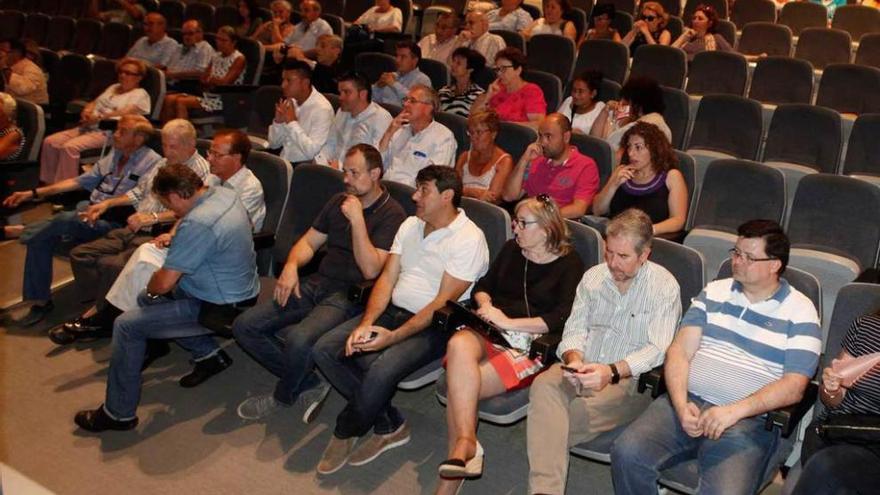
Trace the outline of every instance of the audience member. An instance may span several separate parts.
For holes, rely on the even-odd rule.
[[[623,37],[622,42],[629,47],[630,53],[632,57],[640,46],[657,44],[664,45],[668,45],[672,42],[670,30],[666,29],[669,16],[666,12],[662,4],[654,1],[640,3],[640,15],[638,20],[634,24],[632,30]]]
[[[41,151],[40,180],[45,183],[54,183],[78,175],[80,152],[91,149],[100,148],[107,142],[107,133],[98,129],[98,122],[107,119],[118,119],[124,115],[133,114],[149,115],[151,107],[151,100],[149,95],[140,85],[146,71],[146,65],[141,60],[126,57],[117,63],[118,82],[111,85],[94,100],[85,105],[80,114],[80,120],[77,126],[48,136],[43,142]]]
[[[373,99],[378,103],[384,103],[400,105],[407,93],[414,85],[418,84],[431,87],[431,79],[417,67],[422,55],[419,46],[411,41],[403,41],[395,45],[397,72],[384,72],[373,86]]]
[[[484,70],[486,60],[479,52],[465,47],[459,47],[451,54],[450,74],[453,80],[451,84],[444,87],[438,92],[442,111],[466,117],[471,113],[471,108],[478,97],[486,91],[473,80],[474,75]]]
[[[23,41],[18,39],[7,39],[0,42],[0,74],[3,78],[5,91],[15,97],[23,99],[39,105],[48,104],[47,78],[40,66],[27,57],[27,50]]]
[[[331,474],[348,463],[354,466],[367,464],[389,449],[403,445],[410,440],[410,428],[402,414],[391,403],[399,381],[414,371],[442,356],[448,335],[431,325],[433,313],[444,306],[448,300],[468,300],[471,287],[487,270],[489,253],[483,233],[459,208],[461,197],[461,183],[453,169],[441,166],[430,166],[418,172],[416,191],[413,196],[417,213],[403,222],[395,237],[389,256],[368,300],[363,316],[352,319],[323,335],[314,346],[313,356],[322,373],[348,403],[337,417],[334,432],[317,468],[318,474]],[[355,446],[355,441],[372,429],[374,435]]]
[[[114,22],[132,25],[139,25],[147,13],[146,9],[140,0],[114,0],[115,6],[107,10],[101,10],[101,4],[107,3],[100,0],[88,0],[85,9],[85,17],[98,19],[103,22]]]
[[[672,45],[685,51],[688,61],[692,61],[697,53],[716,50],[726,52],[735,51],[724,37],[717,33],[717,26],[720,20],[719,16],[713,7],[702,4],[697,7],[692,17],[690,25]]]
[[[623,153],[620,164],[613,170],[607,183],[595,197],[592,204],[592,214],[613,217],[629,208],[637,208],[647,214],[652,222],[654,235],[669,237],[680,234],[684,227],[688,212],[688,191],[684,177],[677,167],[677,158],[671,144],[655,125],[637,121],[624,135],[621,142]]]
[[[665,109],[662,91],[659,84],[654,80],[646,77],[635,76],[629,78],[620,93],[620,101],[609,101],[599,114],[594,125],[591,130],[591,135],[605,139],[618,154],[618,160],[622,151],[620,147],[620,141],[625,132],[637,122],[643,122],[655,125],[660,129],[671,143],[672,137],[671,131],[662,115]]]
[[[152,183],[151,192],[181,219],[163,267],[152,275],[142,299],[143,306],[125,313],[115,321],[105,403],[96,409],[79,411],[75,417],[76,424],[86,431],[127,430],[136,427],[142,366],[148,338],[185,338],[211,335],[212,331],[201,324],[200,316],[207,307],[234,310],[253,304],[259,292],[259,281],[249,218],[236,193],[225,187],[206,187],[199,176],[187,166],[177,164],[161,168]],[[223,361],[227,367],[232,360],[210,340],[212,345],[197,349],[196,365],[212,360]]]
[[[461,41],[456,35],[459,24],[458,15],[450,12],[443,12],[438,17],[434,26],[435,28],[434,33],[424,36],[419,42],[419,46],[423,57],[427,59],[432,59],[448,65],[450,63],[453,51],[460,46]]]
[[[335,116],[326,142],[321,152],[322,161],[334,168],[341,169],[346,156],[351,148],[358,144],[367,144],[373,147],[377,147],[392,119],[391,113],[371,100],[371,88],[365,76],[355,71],[342,76],[338,84],[339,100],[339,108]]]
[[[340,56],[343,50],[343,39],[335,34],[325,34],[318,38],[314,52],[314,60],[308,57],[304,51],[295,46],[290,46],[284,56],[288,59],[296,60],[307,63],[312,69],[312,84],[319,92],[336,94],[338,90],[337,85],[340,74]],[[282,63],[282,56],[277,53],[275,57],[276,62]]]
[[[823,369],[821,380],[820,398],[826,409],[807,427],[800,459],[803,469],[791,495],[854,494],[866,494],[874,492],[880,484],[880,477],[876,467],[880,461],[880,446],[867,438],[870,433],[860,434],[851,427],[850,433],[836,436],[831,432],[836,426],[839,432],[847,427],[871,426],[875,435],[880,419],[880,369],[874,368],[855,380],[842,376],[839,369],[847,361],[874,353],[880,352],[880,314],[875,313],[863,316],[854,321],[842,342],[842,348],[829,367]]]
[[[543,118],[538,128],[538,141],[529,145],[515,167],[505,185],[503,195],[504,201],[516,201],[524,195],[534,197],[543,194],[549,195],[559,206],[561,214],[566,218],[579,218],[587,212],[599,187],[598,167],[593,159],[580,153],[576,147],[570,145],[571,128],[569,119],[560,113],[553,113]]]
[[[816,369],[822,342],[817,312],[811,301],[781,278],[789,258],[789,241],[781,227],[771,220],[752,220],[740,226],[735,247],[731,251],[733,278],[713,281],[694,299],[666,356],[665,379],[668,395],[657,400],[617,438],[611,453],[613,482],[616,494],[644,494],[655,490],[660,471],[674,459],[681,462],[695,458],[698,465],[700,491],[708,493],[757,493],[765,467],[781,444],[779,431],[765,429],[765,413],[798,402]]]
[[[312,226],[292,248],[275,288],[272,299],[249,310],[236,320],[233,329],[236,340],[252,357],[278,377],[274,393],[249,398],[238,406],[238,415],[244,419],[261,419],[283,408],[292,406],[298,398],[306,407],[303,419],[307,424],[316,416],[330,389],[313,370],[312,347],[321,336],[361,312],[363,308],[350,301],[347,294],[350,285],[373,279],[379,275],[387,258],[396,232],[406,217],[404,210],[381,185],[382,162],[380,153],[369,144],[356,144],[346,152],[344,170],[345,192],[337,194],[325,205]],[[311,261],[315,253],[325,245],[327,250],[316,272],[300,277],[299,270]]]
[[[302,20],[294,26],[292,33],[284,39],[284,46],[296,46],[304,51],[309,51],[315,49],[318,38],[323,35],[333,35],[333,30],[329,23],[325,20],[321,18],[322,8],[320,3],[316,0],[303,0],[300,4],[300,11],[302,16]]]
[[[572,124],[572,128],[574,133],[590,134],[595,123],[605,106],[604,102],[598,100],[598,95],[603,79],[602,73],[594,70],[588,70],[572,78],[571,85],[571,95],[563,101],[559,108],[558,112],[568,117]]]
[[[507,242],[485,276],[474,285],[473,294],[477,314],[502,330],[503,342],[488,338],[483,332],[466,327],[455,332],[449,340],[446,357],[448,446],[448,459],[439,466],[440,482],[436,494],[453,493],[461,482],[454,479],[480,476],[482,470],[483,450],[476,438],[477,401],[527,386],[544,367],[542,361],[528,358],[532,341],[543,334],[561,334],[572,307],[576,289],[584,271],[583,263],[571,245],[568,228],[557,207],[548,197],[524,199],[517,205],[513,225],[515,239]]]
[[[137,248],[128,259],[118,276],[112,279],[114,273],[102,278],[102,282],[112,282],[112,286],[100,288],[96,298],[97,303],[80,317],[50,331],[48,336],[55,344],[66,345],[78,339],[110,337],[115,318],[124,312],[138,307],[137,298],[155,271],[162,267],[168,252],[167,248],[173,240],[175,229],[170,232],[162,234]],[[251,147],[248,136],[239,130],[221,130],[215,134],[207,155],[212,175],[206,180],[209,184],[231,188],[236,192],[247,212],[255,233],[262,229],[266,214],[263,188],[258,178],[245,166]]]
[[[222,26],[216,34],[215,41],[217,49],[210,58],[210,62],[201,75],[200,82],[203,90],[202,96],[198,96],[179,93],[166,96],[162,111],[164,115],[163,121],[167,121],[173,118],[184,119],[188,118],[189,109],[201,109],[207,112],[220,112],[223,108],[223,104],[220,94],[212,92],[216,86],[241,85],[244,81],[246,60],[243,54],[237,50],[238,37],[231,26]]]
[[[521,7],[523,0],[501,0],[501,6],[487,12],[486,16],[489,22],[489,30],[504,30],[516,32],[520,32],[529,26],[533,21],[532,16]]]
[[[112,138],[113,150],[96,163],[91,170],[78,176],[27,191],[15,192],[4,200],[3,207],[15,207],[27,200],[33,200],[69,191],[82,190],[91,191],[89,200],[79,205],[76,211],[66,211],[54,216],[50,220],[26,227],[21,240],[27,249],[25,258],[22,296],[24,301],[34,302],[29,312],[18,324],[30,326],[42,320],[54,307],[51,296],[51,287],[53,268],[53,256],[56,246],[63,240],[77,244],[97,239],[114,229],[125,225],[126,211],[113,211],[99,210],[95,206],[115,196],[125,194],[135,187],[143,186],[151,172],[160,160],[160,156],[144,145],[152,132],[152,126],[144,117],[137,115],[126,115],[121,118]]]
[[[183,41],[175,50],[169,62],[165,73],[168,90],[194,93],[192,83],[200,78],[208,67],[214,54],[214,50],[208,42],[203,39],[203,29],[199,21],[194,18],[183,22],[181,34]],[[163,110],[168,104],[167,99],[163,105]]]
[[[236,33],[239,37],[246,37],[251,38],[256,30],[267,20],[261,17],[257,0],[239,0],[237,3],[239,19],[238,24],[234,26]]]
[[[584,41],[597,40],[607,40],[621,42],[621,37],[617,30],[611,26],[616,14],[616,9],[612,2],[596,4],[591,13],[591,23],[593,27],[587,30]]]
[[[526,67],[526,57],[518,48],[509,47],[500,51],[496,56],[494,70],[497,76],[494,82],[489,86],[488,91],[477,99],[472,107],[472,111],[481,110],[487,107],[495,110],[503,121],[526,123],[536,125],[546,115],[547,105],[541,88],[534,83],[527,82],[521,76]]]
[[[480,53],[488,61],[495,61],[498,53],[503,50],[506,46],[504,39],[500,36],[489,32],[489,22],[486,16],[482,13],[478,11],[473,11],[468,13],[465,21],[465,29],[459,35],[460,43]]]
[[[329,101],[311,85],[312,71],[307,63],[296,61],[290,61],[284,67],[282,84],[283,98],[276,104],[274,122],[269,126],[268,137],[271,148],[282,147],[281,157],[295,163],[311,161],[317,158],[319,162],[324,163],[319,153],[325,144],[333,122],[333,108]]]
[[[390,0],[375,0],[375,5],[371,7],[355,20],[354,24],[365,28],[372,33],[382,33],[386,32],[395,33],[399,33],[403,31],[403,16],[402,12],[399,8],[392,6]]]
[[[272,15],[272,19],[264,23],[256,29],[250,37],[264,45],[266,53],[272,53],[280,46],[284,44],[286,39],[294,32],[294,26],[291,22],[291,16],[293,9],[290,3],[286,0],[275,0],[270,3],[270,8]]]
[[[468,134],[470,138],[470,149],[461,153],[456,164],[456,170],[463,182],[463,195],[496,204],[501,201],[504,186],[513,167],[513,159],[509,154],[496,145],[495,140],[499,131],[500,120],[492,109],[471,114],[468,120]]]
[[[404,99],[403,109],[391,122],[380,140],[378,148],[383,155],[383,159],[386,169],[385,178],[415,187],[418,172],[429,165],[436,165],[452,167],[454,163],[457,144],[451,131],[434,119],[434,114],[439,108],[439,98],[431,88],[421,85],[414,85]]]
[[[638,377],[663,362],[664,352],[672,340],[681,314],[680,289],[675,277],[664,268],[648,260],[652,245],[651,220],[639,210],[627,210],[610,222],[607,232],[603,263],[587,270],[578,286],[570,316],[566,322],[557,353],[561,361],[537,377],[531,386],[527,422],[527,439],[529,463],[529,493],[564,493],[567,475],[569,446],[588,441],[605,432],[632,421],[651,403],[650,395],[637,392]]]
[[[129,50],[126,57],[139,59],[149,63],[159,69],[165,69],[173,58],[179,46],[178,42],[166,34],[166,20],[161,14],[154,12],[146,15],[144,22],[144,31],[145,35],[136,41]]]
[[[4,92],[0,92],[0,163],[15,161],[24,158],[22,155],[26,145],[26,138],[23,130],[16,125],[17,115],[17,102],[12,96]]]
[[[574,23],[566,19],[572,7],[569,0],[543,0],[543,17],[535,20],[527,27],[520,32],[526,40],[537,34],[552,34],[567,37],[577,44],[577,32]]]

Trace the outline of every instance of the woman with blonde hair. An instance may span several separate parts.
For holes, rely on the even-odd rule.
[[[493,203],[498,203],[501,199],[503,188],[507,178],[514,165],[512,157],[502,149],[496,145],[495,140],[499,130],[500,120],[496,112],[492,110],[485,110],[471,114],[468,120],[468,134],[470,138],[470,149],[460,155],[456,164],[456,170],[462,179],[464,196],[474,198]]]
[[[661,4],[653,1],[649,1],[641,3],[639,19],[634,24],[632,30],[623,37],[622,42],[628,46],[630,50],[630,55],[633,56],[637,48],[644,45],[651,45],[655,44],[668,45],[671,43],[671,32],[666,28],[669,16]]]
[[[584,265],[570,243],[570,232],[556,204],[546,194],[517,203],[513,225],[515,239],[506,243],[485,276],[476,283],[473,290],[473,300],[476,314],[500,329],[506,345],[491,341],[480,331],[465,327],[457,331],[449,340],[446,357],[447,385],[448,459],[439,466],[440,481],[436,493],[454,493],[465,479],[481,476],[484,452],[476,437],[477,401],[530,385],[533,379],[543,368],[543,363],[529,358],[529,349],[533,340],[545,333],[560,334],[571,310],[577,286],[584,272]]]
[[[14,161],[22,158],[21,155],[25,145],[25,139],[24,132],[16,125],[17,103],[15,99],[9,94],[4,92],[0,92],[0,162],[5,162]]]

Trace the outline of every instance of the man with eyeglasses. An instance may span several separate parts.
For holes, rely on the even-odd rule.
[[[489,21],[486,15],[479,11],[473,11],[467,14],[465,22],[465,28],[459,35],[463,45],[468,47],[482,54],[490,67],[495,63],[496,54],[507,46],[504,40],[501,36],[489,32]]]
[[[532,197],[541,194],[548,194],[560,207],[560,212],[564,218],[576,219],[586,214],[599,187],[598,167],[593,159],[580,153],[575,146],[570,145],[571,131],[571,123],[567,117],[559,113],[551,113],[542,120],[538,128],[538,141],[529,145],[514,169],[509,176],[503,192],[504,201],[515,201],[524,196]]]
[[[669,459],[697,459],[700,493],[749,494],[759,491],[768,461],[774,459],[781,442],[779,430],[765,430],[765,413],[799,402],[807,385],[815,373],[822,344],[817,311],[811,301],[781,278],[789,259],[789,240],[780,226],[772,220],[753,220],[739,226],[736,244],[731,251],[733,277],[712,282],[695,299],[682,319],[678,333],[666,354],[665,377],[668,395],[657,399],[616,441],[611,453],[613,482],[618,495],[656,492],[660,470],[670,466]]]
[[[153,12],[146,15],[144,22],[144,36],[137,40],[125,56],[139,59],[148,62],[160,70],[165,69],[171,61],[179,45],[177,41],[166,35],[166,20],[161,14]]]
[[[568,465],[568,451],[571,446],[592,440],[602,433],[626,424],[643,412],[650,402],[650,396],[637,391],[639,375],[662,363],[665,350],[672,340],[681,314],[680,289],[675,277],[663,267],[648,260],[653,243],[653,230],[650,218],[639,209],[627,209],[608,223],[603,263],[587,270],[578,286],[570,315],[565,325],[557,353],[561,362],[553,365],[537,377],[531,386],[527,424],[527,440],[529,463],[529,493],[560,494],[565,493]]]
[[[414,41],[402,41],[397,44],[395,49],[397,72],[384,72],[373,86],[373,100],[379,103],[385,103],[399,106],[409,90],[415,85],[432,86],[431,79],[418,68],[418,63],[422,56],[421,49]]]
[[[454,136],[448,128],[433,119],[434,114],[439,108],[439,97],[429,86],[415,85],[403,100],[403,109],[391,122],[381,139],[378,148],[382,154],[386,169],[385,178],[415,187],[418,172],[429,165],[454,166],[457,144]]]
[[[147,178],[162,158],[145,145],[153,129],[148,120],[141,115],[126,115],[120,118],[117,128],[113,134],[113,150],[102,158],[88,171],[77,177],[27,191],[15,192],[4,200],[3,206],[9,208],[16,207],[26,200],[33,200],[66,192],[80,190],[91,190],[89,201],[81,203],[75,211],[65,211],[53,217],[50,221],[25,227],[21,241],[27,248],[24,271],[23,300],[35,302],[28,314],[16,323],[25,326],[30,326],[42,320],[54,307],[51,300],[52,260],[55,247],[65,238],[76,243],[85,243],[99,238],[113,229],[123,226],[130,211],[94,211],[93,206],[113,197],[125,194],[139,185],[145,184]]]
[[[203,39],[203,29],[199,21],[191,18],[182,24],[182,35],[183,43],[177,46],[174,51],[165,73],[168,89],[186,92],[193,92],[197,88],[196,84],[211,61],[214,51],[210,44]],[[189,79],[189,82],[182,82]]]

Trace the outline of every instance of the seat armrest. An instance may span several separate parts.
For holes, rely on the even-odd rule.
[[[260,231],[253,234],[254,249],[257,251],[270,248],[274,246],[275,242],[275,236],[274,232],[268,231]]]
[[[818,393],[818,384],[810,382],[807,386],[802,398],[798,403],[771,411],[767,415],[765,419],[765,430],[770,431],[775,427],[780,428],[782,437],[787,438],[796,430],[801,420],[815,403]]]
[[[366,281],[356,284],[350,285],[348,295],[350,301],[359,304],[365,304],[369,298],[375,283],[375,281],[372,280]]]
[[[653,400],[666,392],[666,386],[664,378],[663,365],[660,365],[647,372],[640,375],[637,387],[638,393],[645,393],[646,390],[650,390],[650,394]]]
[[[556,360],[556,354],[557,348],[562,339],[561,335],[555,334],[544,334],[532,342],[529,351],[529,358],[533,360],[539,358],[540,358],[544,366],[548,366]]]

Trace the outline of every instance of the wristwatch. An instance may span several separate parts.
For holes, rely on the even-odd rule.
[[[609,366],[611,370],[611,379],[610,383],[613,384],[618,384],[620,380],[620,375],[616,366],[614,363],[610,363]]]

